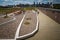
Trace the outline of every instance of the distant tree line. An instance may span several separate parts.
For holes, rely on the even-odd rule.
[[[60,9],[60,4],[53,4],[54,7],[52,8],[59,9]]]

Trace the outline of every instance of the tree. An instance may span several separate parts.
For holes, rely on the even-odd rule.
[[[5,10],[5,17],[3,18],[7,18],[8,16],[9,10]]]

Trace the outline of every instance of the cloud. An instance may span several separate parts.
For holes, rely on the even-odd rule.
[[[18,4],[20,3],[25,4],[33,4],[31,2],[23,1],[15,1],[15,3],[19,3]]]
[[[60,4],[60,0],[53,0],[53,3],[56,4]]]
[[[5,2],[10,0],[4,0]]]
[[[41,0],[0,0],[0,5],[12,5],[21,3],[24,4],[28,4],[26,3],[30,4],[33,4],[34,1],[39,2],[43,1]]]

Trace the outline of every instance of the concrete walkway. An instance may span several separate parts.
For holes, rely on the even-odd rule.
[[[43,15],[42,11],[38,10],[39,12],[38,18],[39,20],[39,29],[38,33],[34,36],[28,39],[25,40],[60,40],[60,24],[57,23],[53,20],[44,14]]]

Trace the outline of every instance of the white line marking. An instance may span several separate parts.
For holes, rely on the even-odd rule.
[[[25,14],[22,19],[17,29],[15,36],[15,40],[16,40],[16,37],[17,39],[19,35],[19,31],[21,27],[21,25],[26,15],[27,14]]]
[[[9,16],[15,13],[20,12],[18,11],[15,12],[7,14]],[[4,15],[0,16],[0,17],[4,17],[6,15]]]
[[[1,25],[5,24],[12,21],[16,19],[15,16],[13,19],[6,22],[0,24]]]

